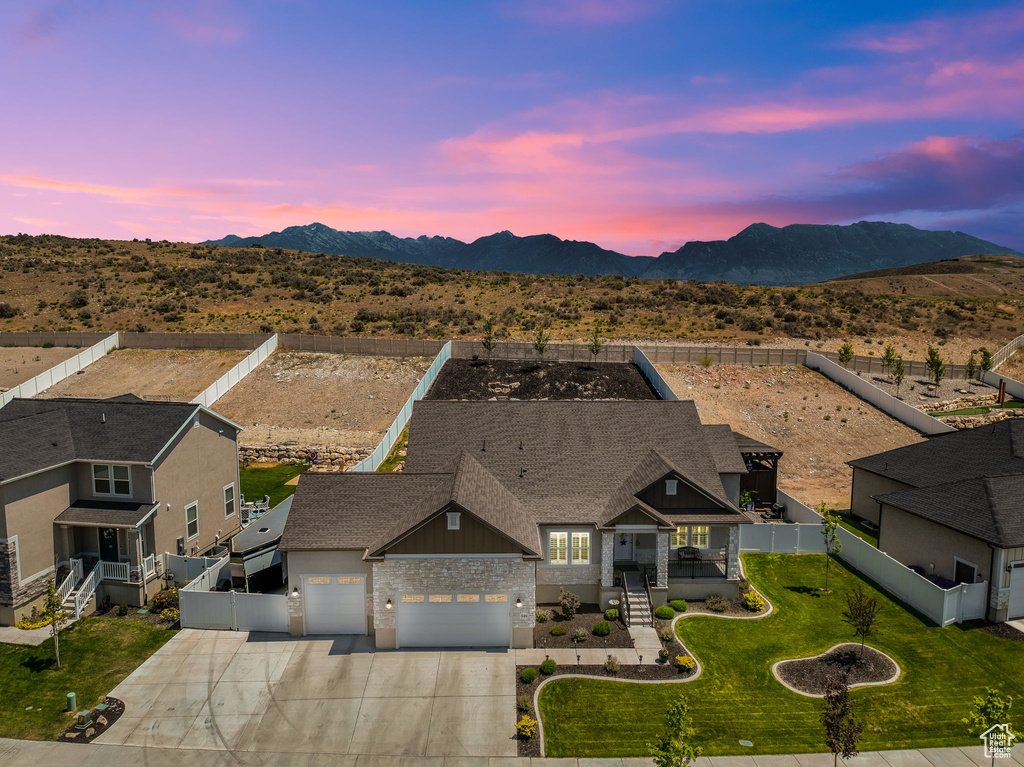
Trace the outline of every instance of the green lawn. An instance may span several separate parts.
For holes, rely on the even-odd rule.
[[[175,634],[173,630],[150,626],[139,621],[98,617],[82,619],[61,633],[60,643],[62,666],[57,670],[53,660],[53,640],[49,639],[38,647],[0,644],[0,737],[53,740],[70,724],[70,717],[64,712],[67,692],[76,692],[79,709],[89,708],[98,703],[121,681]]]
[[[247,501],[261,501],[264,495],[269,495],[271,508],[290,496],[295,492],[296,486],[284,484],[289,480],[302,473],[309,466],[303,465],[292,465],[283,464],[274,466],[261,468],[240,468],[240,474],[241,492],[245,497]]]
[[[1001,406],[997,405],[972,407],[964,408],[952,411],[938,411],[931,414],[935,416],[962,415],[964,416],[988,414],[991,410],[1006,409],[1016,409],[1024,407],[1024,402],[1014,401],[1009,401]]]
[[[840,520],[840,525],[844,528],[877,548],[878,544],[878,540],[877,533],[871,531],[864,527],[853,517],[842,516]]]
[[[845,592],[860,582],[882,598],[877,633],[869,642],[894,658],[904,671],[902,678],[888,686],[853,689],[859,720],[865,724],[861,750],[979,744],[960,722],[971,706],[971,698],[990,685],[1015,698],[1011,725],[1019,733],[1024,727],[1024,644],[997,639],[969,625],[938,628],[834,561],[831,572],[832,594],[821,594],[824,555],[747,554],[743,559],[749,580],[775,604],[776,612],[760,620],[732,620],[714,617],[686,617],[677,624],[682,640],[704,665],[703,675],[692,683],[650,685],[584,680],[555,681],[543,689],[540,702],[548,757],[610,757],[643,756],[662,725],[667,705],[681,693],[689,700],[696,730],[692,739],[703,747],[705,755],[826,751],[819,722],[820,701],[788,692],[771,674],[770,667],[780,659],[817,654],[840,642],[852,640],[850,627],[841,620]],[[753,740],[754,748],[740,747],[739,739]]]

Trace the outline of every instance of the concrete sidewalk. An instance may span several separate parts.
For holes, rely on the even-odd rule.
[[[141,764],[147,767],[226,767],[233,765],[252,767],[327,767],[331,765],[346,767],[650,767],[651,759],[553,759],[501,757],[439,757],[340,755],[268,752],[240,752],[190,749],[78,744],[0,739],[0,765],[74,767],[78,765],[97,765],[103,767],[116,767]],[[988,767],[989,763],[980,747],[867,752],[842,763],[850,767]],[[715,757],[698,759],[692,767],[833,767],[832,754]],[[998,759],[998,767],[1022,767],[1024,763],[1024,747],[1016,747],[1013,759]]]

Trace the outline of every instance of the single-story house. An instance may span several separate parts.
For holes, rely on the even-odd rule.
[[[993,424],[934,437],[927,441],[848,462],[853,469],[851,512],[878,525],[879,549],[925,575],[951,583],[989,583],[988,620],[1001,621],[1024,617],[1024,420],[1010,419]]]
[[[752,521],[737,507],[749,457],[740,450],[739,436],[727,426],[702,424],[692,401],[535,401],[447,402],[419,401],[414,404],[404,471],[397,473],[307,473],[299,484],[281,541],[293,604],[292,631],[297,634],[370,633],[379,648],[430,646],[532,646],[536,604],[556,602],[562,587],[606,608],[616,599],[635,621],[650,620],[637,612],[647,579],[654,604],[673,598],[701,598],[713,593],[736,596],[740,576],[739,527]],[[750,443],[761,453],[772,449],[760,443]]]
[[[238,529],[238,480],[237,435],[241,427],[199,404],[145,401],[131,395],[107,399],[15,399],[0,409],[0,583],[0,625],[11,625],[41,602],[50,578],[63,587],[62,595],[71,601],[81,587],[96,590],[93,598],[141,606],[162,585],[163,553],[198,554],[210,549]]]

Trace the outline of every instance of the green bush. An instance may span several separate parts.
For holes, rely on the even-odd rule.
[[[533,683],[536,679],[538,675],[537,669],[533,667],[526,667],[520,673],[521,681],[527,684]]]
[[[130,606],[126,602],[122,602],[117,605],[116,612],[119,617],[123,617],[127,616],[130,610]]]
[[[618,672],[620,667],[617,659],[613,656],[609,656],[604,665],[605,670],[610,673],[614,674]]]
[[[678,599],[676,600],[672,600],[668,603],[676,613],[684,613],[687,608],[687,604],[685,600]]]
[[[149,607],[151,612],[159,613],[166,609],[179,607],[179,600],[177,587],[163,590],[154,595],[150,601]]]
[[[725,611],[727,607],[727,602],[723,596],[718,594],[714,594],[707,597],[705,601],[706,607],[711,611],[720,613]]]
[[[549,633],[553,636],[562,636],[567,633],[567,629],[562,625],[555,625],[551,627],[551,628]]]
[[[519,711],[527,713],[532,709],[532,698],[528,695],[521,695],[517,697],[516,704]]]
[[[619,616],[619,610],[615,608],[610,608],[604,612],[604,616],[607,621],[613,621],[618,620]]]
[[[671,620],[675,615],[675,611],[670,605],[660,605],[655,611],[655,617],[662,620]]]
[[[553,659],[548,658],[540,664],[540,671],[546,675],[550,675],[554,673],[557,669],[557,664]]]
[[[671,643],[675,641],[675,636],[671,628],[662,628],[659,632],[659,637],[661,641],[667,643]]]
[[[581,605],[581,598],[573,592],[560,588],[559,602],[562,614],[564,618],[570,620],[575,617]]]
[[[539,608],[537,608],[535,612],[535,619],[537,623],[543,623],[547,621],[549,617],[549,614],[547,610]]]
[[[588,632],[582,628],[578,628],[573,632],[572,637],[572,641],[576,643],[582,642],[586,640],[588,636]]]
[[[611,627],[609,623],[604,621],[595,624],[592,630],[593,635],[600,637],[608,636],[611,632]]]

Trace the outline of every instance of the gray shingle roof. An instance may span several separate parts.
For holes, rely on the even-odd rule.
[[[1000,477],[977,478],[906,490],[875,496],[877,500],[964,533],[1001,548],[1024,546],[1024,475],[1017,474]]]
[[[42,400],[16,398],[0,410],[0,444],[6,447],[0,451],[0,482],[74,460],[99,460],[137,462],[151,461],[199,406],[191,403],[169,402],[149,402],[133,398],[120,397],[113,400],[92,400],[65,398]]]
[[[152,511],[160,503],[146,503],[112,502],[92,500],[81,500],[73,503],[55,519],[55,523],[66,524],[93,525],[111,527],[134,527]]]
[[[742,454],[751,453],[772,454],[780,456],[785,452],[741,433],[733,431],[737,446]]]

